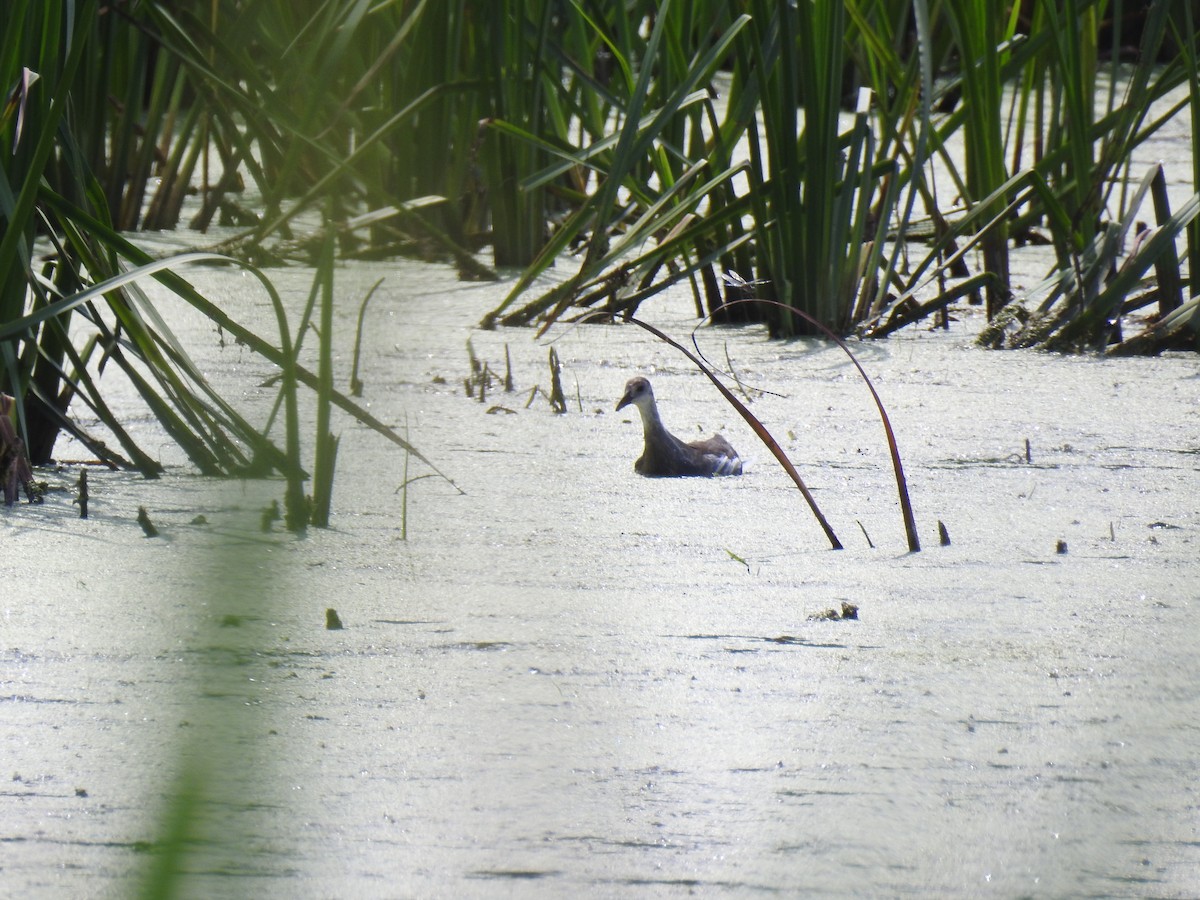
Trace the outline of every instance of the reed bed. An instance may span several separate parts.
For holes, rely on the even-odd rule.
[[[104,371],[119,369],[202,474],[281,476],[285,495],[263,511],[263,530],[281,517],[292,532],[330,523],[336,454],[333,408],[365,424],[405,453],[400,486],[401,538],[407,537],[407,485],[441,473],[417,448],[336,387],[332,345],[335,260],[405,254],[453,261],[465,279],[513,273],[512,291],[482,324],[549,326],[566,315],[629,319],[704,364],[635,314],[660,291],[685,281],[696,299],[698,320],[767,322],[772,334],[885,335],[976,295],[986,302],[989,346],[1148,353],[1197,344],[1200,194],[1171,209],[1164,190],[1168,177],[1200,183],[1200,60],[1192,0],[1069,0],[999,5],[983,0],[622,0],[317,0],[207,0],[6,0],[0,14],[0,465],[8,496],[32,479],[26,460],[48,462],[60,431],[75,435],[103,463],[157,476],[163,469],[105,403]],[[216,651],[200,657],[197,678],[239,701],[195,712],[203,739],[180,757],[140,892],[148,897],[179,895],[211,837],[203,824],[234,787],[230,746],[254,746],[263,726],[229,686],[248,640],[232,628],[204,635]],[[152,278],[279,371],[275,412],[256,423],[205,380],[140,284]],[[196,264],[242,265],[260,280],[276,314],[278,334],[257,334],[199,293],[183,276]],[[205,560],[199,580],[246,614],[268,617],[272,587],[246,549]],[[1133,152],[1175,115],[1190,116],[1190,172],[1134,171]],[[228,230],[217,248],[155,261],[128,238],[131,230],[188,227],[202,235],[218,223]],[[1007,259],[1016,242],[1046,240],[1055,260],[1035,294],[1014,299]],[[298,322],[290,320],[264,267],[294,261],[314,266],[313,292]],[[841,546],[790,462],[745,406],[713,379],[791,474],[834,547]],[[910,549],[919,547],[895,441],[880,403]],[[313,476],[303,464],[299,403],[316,404]],[[113,447],[80,428],[67,409],[83,403],[116,439]],[[556,353],[550,350],[551,406],[566,411]],[[317,333],[317,372],[297,362],[308,331]],[[249,843],[236,831],[225,843],[232,871]],[[480,401],[495,374],[471,359]],[[1129,313],[1156,305],[1149,327],[1129,328]],[[955,186],[952,196],[937,195],[935,168]],[[542,276],[553,265],[566,274],[549,290]],[[348,393],[362,392],[356,365]],[[962,159],[947,151],[961,137]]]
[[[985,297],[991,345],[1137,353],[1196,343],[1200,200],[1168,205],[1164,179],[1200,176],[1194,152],[1190,172],[1133,171],[1133,152],[1175,115],[1189,116],[1193,137],[1200,137],[1200,82],[1194,9],[1186,0],[1131,3],[1076,0],[996,6],[979,0],[805,0],[801,3],[547,0],[192,3],[11,0],[2,15],[0,146],[0,390],[18,399],[14,418],[33,462],[47,461],[59,431],[70,430],[108,464],[159,470],[107,410],[99,375],[107,364],[121,368],[201,472],[224,473],[300,466],[188,369],[187,356],[132,279],[103,291],[96,287],[152,262],[125,235],[140,228],[233,226],[218,250],[251,263],[306,262],[403,253],[452,260],[469,279],[516,269],[511,293],[482,323],[545,326],[578,310],[630,317],[652,296],[681,280],[691,285],[699,314],[721,322],[763,320],[777,336],[819,332],[810,319],[840,335],[882,336],[966,297]],[[1049,242],[1056,258],[1040,290],[1014,303],[1007,258],[1015,242]],[[75,399],[88,405],[118,438],[113,450],[84,434],[65,412]],[[177,274],[156,265],[152,275],[217,322],[222,317]],[[320,404],[366,413],[317,374]],[[329,484],[335,443],[325,432],[318,441],[323,486]],[[255,336],[255,347],[276,362],[287,356],[279,340]],[[1129,313],[1156,304],[1149,328],[1130,327]],[[937,196],[934,168],[956,186],[952,196]],[[541,276],[553,265],[566,273],[549,290]],[[946,148],[960,136],[966,153],[958,160]]]

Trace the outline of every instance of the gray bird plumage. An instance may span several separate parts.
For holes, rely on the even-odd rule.
[[[644,476],[659,477],[742,475],[742,463],[736,451],[724,437],[718,434],[704,440],[684,442],[667,431],[660,418],[650,381],[640,376],[629,380],[624,393],[616,407],[618,411],[629,405],[637,406],[643,425],[645,444],[643,454],[635,463],[635,470]]]

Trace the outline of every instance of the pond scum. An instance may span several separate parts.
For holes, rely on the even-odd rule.
[[[985,345],[1124,354],[1197,346],[1200,195],[1169,199],[1167,181],[1200,183],[1200,63],[1193,3],[1072,0],[1032,4],[900,3],[645,0],[603,5],[511,0],[303,4],[272,0],[252,4],[9,0],[4,11],[0,125],[0,394],[6,395],[0,438],[7,503],[67,431],[104,465],[158,476],[163,469],[108,409],[101,374],[119,370],[201,474],[284,477],[283,519],[292,532],[329,524],[337,446],[329,415],[335,406],[395,444],[409,457],[441,476],[433,462],[354,400],[364,388],[355,369],[348,396],[334,387],[331,320],[335,261],[404,254],[449,261],[471,280],[519,270],[506,297],[482,325],[548,325],[581,309],[605,319],[630,318],[653,296],[681,280],[691,287],[699,317],[722,323],[766,322],[772,335],[884,336],[965,298],[986,305]],[[151,278],[279,370],[276,416],[255,424],[205,382],[139,283]],[[192,264],[238,264],[259,278],[277,313],[278,334],[257,334],[200,294],[183,277]],[[201,236],[214,223],[236,230],[213,251],[153,260],[128,233],[186,226]],[[1190,171],[1135,170],[1134,152],[1174,120],[1190,122]],[[263,267],[293,262],[315,266],[313,289],[299,321],[289,321]],[[1052,247],[1054,263],[1037,289],[1018,299],[1009,280],[1009,251],[1031,241]],[[184,767],[178,808],[164,820],[165,846],[176,846],[204,777]],[[312,476],[301,459],[298,406],[302,391],[317,405]],[[84,404],[116,442],[113,447],[71,419],[71,404]],[[298,364],[298,353],[310,329],[319,343],[316,373]],[[550,402],[568,408],[552,355]],[[903,506],[907,505],[895,442],[889,435]],[[541,277],[553,264],[566,274],[549,287]],[[166,884],[167,853],[148,884]],[[473,371],[474,385],[481,401],[490,382]]]

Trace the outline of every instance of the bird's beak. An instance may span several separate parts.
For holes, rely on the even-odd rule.
[[[626,391],[615,407],[615,411],[619,411],[633,401],[630,392]]]

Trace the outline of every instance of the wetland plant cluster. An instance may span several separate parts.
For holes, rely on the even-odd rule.
[[[1010,3],[912,0],[690,1],[472,0],[316,3],[9,0],[0,16],[0,218],[0,390],[16,399],[12,420],[34,464],[49,460],[58,433],[71,432],[103,463],[157,474],[161,468],[112,415],[98,381],[106,366],[121,370],[201,473],[279,472],[289,478],[289,527],[326,523],[337,446],[328,414],[336,405],[427,463],[411,445],[334,386],[330,345],[333,260],[406,254],[453,260],[467,279],[516,268],[512,289],[483,324],[548,324],[577,309],[629,317],[652,295],[681,280],[691,285],[699,316],[723,322],[766,321],[775,336],[831,331],[879,337],[968,296],[987,304],[989,345],[1147,352],[1194,338],[1197,301],[1189,276],[1200,260],[1200,195],[1171,209],[1162,165],[1134,172],[1133,152],[1177,114],[1200,136],[1200,78],[1191,1]],[[317,268],[309,304],[297,322],[279,312],[279,335],[258,335],[200,295],[171,263],[153,260],[128,237],[133,230],[186,227],[200,231],[227,225],[217,252],[267,279],[260,267],[298,259]],[[140,285],[151,277],[279,368],[281,425],[249,421],[200,376]],[[1008,252],[1028,241],[1050,245],[1054,263],[1036,300],[1012,304]],[[306,498],[294,416],[298,388],[313,389],[319,406],[312,495]],[[67,412],[83,403],[116,439],[115,448],[86,433]],[[1131,310],[1156,303],[1148,328],[1126,336],[1121,323]],[[308,330],[319,344],[315,373],[297,362]],[[1200,181],[1195,154],[1176,180]],[[553,264],[564,274],[547,289],[543,275]],[[363,391],[355,369],[349,394]]]
[[[1162,167],[1133,172],[1133,151],[1176,115],[1189,117],[1193,147],[1200,140],[1200,81],[1192,1],[991,3],[984,0],[621,0],[346,0],[299,4],[288,0],[5,0],[0,7],[0,461],[8,500],[33,479],[27,462],[49,462],[59,432],[73,434],[102,464],[159,475],[161,466],[112,413],[101,384],[105,371],[120,371],[200,473],[283,476],[284,509],[264,511],[264,531],[279,516],[293,532],[328,523],[337,450],[333,408],[369,426],[403,450],[402,511],[410,482],[441,473],[411,444],[356,402],[365,390],[355,363],[346,394],[335,387],[332,346],[335,260],[407,254],[454,261],[464,278],[492,278],[499,267],[521,273],[485,324],[548,324],[583,307],[592,317],[632,317],[641,303],[681,279],[692,286],[699,318],[767,322],[773,334],[884,335],[969,296],[987,303],[991,345],[1154,352],[1170,341],[1193,340],[1200,239],[1197,196],[1171,210]],[[243,605],[212,627],[190,688],[192,732],[144,871],[143,896],[175,896],[213,834],[250,855],[262,842],[230,826],[232,773],[267,764],[259,704],[243,702],[246,659],[262,656],[242,622],[271,619],[264,599],[273,596],[257,560],[229,555],[203,568],[205,592]],[[143,286],[151,278],[280,372],[267,421],[252,421],[203,377]],[[273,307],[278,333],[259,333],[197,291],[184,277],[189,265],[239,265],[258,278]],[[1017,243],[1047,242],[1055,260],[1037,304],[1011,304],[1007,254]],[[224,225],[223,242],[209,251],[153,260],[129,233],[186,226],[199,233]],[[314,267],[313,287],[298,317],[287,312],[263,268],[297,259]],[[312,476],[301,460],[300,391],[317,405]],[[504,379],[473,355],[465,389],[482,401]],[[1157,303],[1156,322],[1136,336],[1121,333],[1124,314]],[[553,348],[547,398],[556,412],[568,409]],[[104,425],[112,445],[85,431],[68,412],[75,403]],[[912,550],[916,548],[898,455],[889,435]],[[300,363],[305,340],[316,342],[314,369]],[[547,290],[542,276],[553,264],[566,274]],[[359,342],[373,289],[359,301]],[[1200,181],[1196,156],[1178,180]],[[157,531],[144,508],[138,517],[147,536]],[[341,628],[336,610],[326,609],[325,628]],[[409,476],[410,458],[429,471]]]

